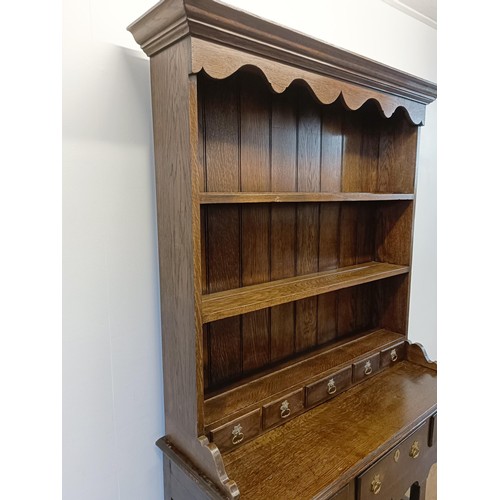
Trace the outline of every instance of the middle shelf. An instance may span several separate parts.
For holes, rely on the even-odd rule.
[[[204,295],[202,297],[202,321],[206,323],[255,311],[274,306],[322,294],[407,273],[409,272],[409,266],[400,265],[378,262],[369,262],[360,264],[293,277]]]

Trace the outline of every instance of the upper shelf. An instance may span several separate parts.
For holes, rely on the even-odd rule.
[[[376,262],[369,262],[351,266],[273,281],[209,294],[202,296],[202,321],[206,323],[302,299],[402,274],[409,273],[409,266],[405,266]]]
[[[254,203],[321,202],[362,201],[414,200],[414,194],[394,193],[355,193],[339,192],[335,193],[321,192],[205,192],[200,194],[200,204],[207,204]]]
[[[375,99],[386,116],[391,116],[398,107],[404,108],[415,125],[424,122],[425,106],[436,98],[436,85],[430,82],[345,50],[213,0],[166,0],[157,4],[128,28],[147,55],[151,56],[190,35],[191,73],[197,73],[203,69],[214,78],[225,78],[242,67],[250,65],[260,69],[276,92],[282,92],[295,80],[305,81],[319,100],[325,104],[341,98],[351,110],[357,109],[369,99]]]

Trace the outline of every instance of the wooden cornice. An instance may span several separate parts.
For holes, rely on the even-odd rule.
[[[436,98],[436,84],[310,37],[214,0],[164,0],[153,7],[128,28],[147,55],[151,56],[186,36],[242,52],[254,57],[276,62],[308,72],[327,77],[379,93],[394,96],[402,100],[398,104],[408,109],[403,101],[408,101],[425,106]],[[193,72],[200,71],[204,64],[198,60]],[[264,72],[272,85],[268,72]],[[416,121],[423,122],[419,115]]]

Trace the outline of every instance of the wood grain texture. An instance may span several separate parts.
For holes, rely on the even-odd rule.
[[[302,387],[307,383],[311,383],[339,369],[346,363],[350,365],[352,361],[368,355],[400,342],[403,336],[386,330],[377,330],[370,332],[364,332],[357,337],[336,345],[327,347],[315,353],[304,355],[299,359],[286,363],[282,366],[277,366],[263,374],[245,380],[208,397],[205,402],[205,421],[207,425],[219,421],[228,415],[252,406],[265,404],[297,388]]]
[[[282,498],[297,499],[312,498],[316,495],[326,498],[342,488],[348,481],[399,440],[412,431],[426,416],[434,412],[436,405],[436,379],[434,371],[403,361],[356,387],[277,428],[265,434],[237,450],[223,456],[229,475],[239,485],[242,497],[255,499]]]
[[[263,429],[268,429],[276,425],[281,424],[289,419],[293,418],[296,414],[300,413],[304,408],[304,390],[301,388],[263,406]]]
[[[197,395],[197,361],[196,354],[197,334],[195,311],[195,256],[193,242],[195,226],[192,213],[193,185],[191,158],[190,97],[187,70],[189,64],[187,41],[169,48],[151,60],[151,70],[157,202],[162,325],[165,402],[165,424],[167,433],[196,437],[198,426]]]
[[[408,272],[408,266],[402,266],[373,262],[327,271],[324,271],[301,276],[274,281],[205,295],[202,299],[203,321],[208,322],[266,308],[285,303],[302,299],[337,290],[387,278]]]
[[[210,433],[211,438],[221,451],[232,450],[242,445],[260,433],[261,429],[261,421],[262,417],[260,409],[257,409],[226,424],[220,427],[213,429]],[[236,438],[235,434],[239,435]]]
[[[377,185],[377,178],[380,136],[377,117],[373,115],[376,114],[371,108],[365,112],[347,113],[344,116],[343,129],[344,132],[342,174],[342,191],[351,192],[375,192]]]
[[[319,403],[337,396],[352,385],[352,367],[350,366],[340,370],[336,371],[317,381],[306,386],[306,406],[311,407],[316,405]]]
[[[242,190],[270,191],[270,102],[269,95],[263,87],[261,81],[255,81],[258,77],[254,76],[240,80],[240,130],[240,181]],[[241,237],[242,281],[243,286],[270,281],[270,208],[266,206],[255,206],[249,205],[241,208]],[[260,310],[242,316],[242,372],[254,370],[268,363],[270,356],[269,338],[270,334],[269,310]]]
[[[312,39],[211,0],[165,0],[129,28],[152,57],[151,67],[154,123],[165,394],[165,424],[169,442],[178,447],[230,498],[239,497],[238,485],[226,473],[225,462],[233,468],[247,498],[328,498],[344,487],[352,498],[352,478],[426,417],[435,405],[435,368],[418,345],[406,344],[418,127],[424,118],[425,104],[435,97],[434,85]],[[325,380],[339,372],[339,392],[332,401],[314,409],[304,407],[305,387],[312,406],[324,398]],[[266,435],[234,450],[232,423],[244,422],[245,441],[265,431]],[[182,485],[178,466],[170,468],[170,493],[196,491]],[[279,429],[269,430],[283,423],[281,405],[290,398],[293,418]],[[203,433],[208,431],[225,452],[225,458]],[[353,383],[363,380],[363,388],[349,387],[351,370]],[[398,353],[398,363],[392,360],[392,350]],[[366,374],[366,362],[371,362],[371,373]],[[382,389],[396,395],[391,401]],[[391,374],[377,373],[379,366]]]
[[[271,191],[297,191],[297,115],[295,90],[281,95],[272,96],[271,119]],[[270,251],[271,265],[271,280],[277,280],[291,277],[295,275],[296,236],[296,207],[290,204],[271,207],[271,247]],[[273,362],[291,356],[295,351],[295,305],[291,302],[271,308],[270,314],[271,330],[270,357]]]
[[[427,420],[394,448],[388,452],[386,456],[379,460],[357,478],[357,487],[359,500],[372,500],[374,495],[370,487],[376,475],[381,482],[379,495],[383,498],[403,498],[404,494],[414,483],[418,483],[423,491],[425,491],[425,483],[431,467],[436,462],[437,456],[436,450],[427,446],[430,419]],[[419,444],[419,455],[415,458],[411,457],[409,452],[414,442]],[[397,449],[399,452],[398,461],[393,460]],[[415,497],[424,500],[424,495]]]
[[[155,53],[187,34],[237,49],[235,52],[252,52],[261,56],[326,75],[359,85],[365,88],[384,92],[423,104],[427,104],[436,98],[436,85],[408,74],[339,48],[221,3],[210,0],[169,0],[156,5],[127,28],[148,55]]]
[[[240,192],[230,193],[209,192],[200,194],[200,204],[215,204],[280,203],[336,202],[345,201],[379,201],[402,200],[414,200],[414,194],[398,193],[351,193],[309,192]]]
[[[319,191],[321,174],[321,117],[316,107],[299,95],[297,142],[297,191]],[[319,204],[303,204],[296,207],[297,213],[297,238],[296,275],[302,275],[318,272],[319,238]],[[295,305],[295,340],[296,350],[301,351],[316,344],[317,338],[317,296],[297,301]]]
[[[181,448],[186,456],[195,463],[230,499],[239,497],[238,487],[226,474],[220,452],[206,441],[198,439],[203,429],[203,343],[200,307],[202,274],[198,191],[199,182],[197,158],[198,152],[196,124],[198,120],[195,82],[188,77],[189,49],[187,40],[165,50],[151,59],[151,73],[157,202],[162,326],[162,338],[165,414],[165,429],[170,441]]]
[[[398,108],[403,108],[411,122],[416,125],[423,124],[425,116],[425,106],[417,102],[391,94],[387,94],[340,80],[301,68],[295,67],[249,53],[242,53],[229,47],[215,44],[196,38],[192,38],[192,62],[193,72],[197,73],[203,70],[212,77],[218,79],[223,79],[235,73],[244,66],[250,65],[260,70],[264,75],[274,91],[280,93],[286,90],[292,82],[298,80],[305,82],[317,99],[324,104],[331,104],[341,98],[343,103],[351,110],[357,110],[368,101],[376,101],[381,111],[386,118],[391,117]]]

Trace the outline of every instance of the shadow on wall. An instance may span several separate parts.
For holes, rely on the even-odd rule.
[[[152,158],[153,153],[149,60],[143,56],[141,52],[109,44],[100,44],[99,61],[95,60],[96,50],[89,51],[72,63],[66,74],[63,88],[65,92],[64,99],[63,128],[66,139],[109,141],[126,143],[130,145],[142,145],[149,144]],[[86,58],[93,59],[86,64]]]

